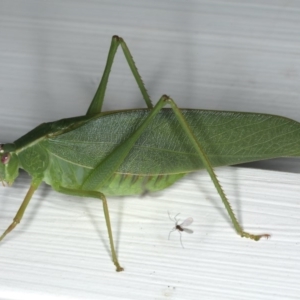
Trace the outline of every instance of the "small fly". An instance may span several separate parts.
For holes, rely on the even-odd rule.
[[[193,230],[184,227],[188,226],[193,223],[193,219],[194,218],[190,217],[186,219],[180,224],[177,223],[180,221],[180,220],[176,218],[180,213],[179,213],[172,219],[169,213],[168,211],[168,213],[169,217],[171,221],[175,222],[175,226],[173,228],[170,232],[168,238],[169,240],[170,238],[171,233],[177,230],[179,230],[178,231],[180,235],[180,240],[182,247],[183,248],[184,248],[181,237],[181,232],[185,232],[191,234],[193,233]]]

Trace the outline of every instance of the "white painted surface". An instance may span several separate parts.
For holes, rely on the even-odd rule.
[[[238,168],[222,168],[217,170],[221,182],[240,220],[248,231],[272,233],[272,238],[258,243],[240,238],[235,235],[218,195],[205,171],[190,176],[156,196],[116,198],[109,199],[112,223],[120,261],[126,272],[116,274],[110,260],[106,230],[100,203],[95,200],[69,197],[55,193],[44,185],[34,196],[21,224],[0,245],[0,299],[131,299],[299,299],[300,266],[299,257],[300,199],[299,174]],[[261,112],[284,115],[299,121],[300,21],[300,3],[296,1],[84,1],[2,1],[0,5],[0,79],[1,127],[0,138],[3,143],[13,141],[42,122],[84,114],[94,94],[104,67],[111,36],[117,34],[125,38],[154,103],[164,93],[171,95],[181,107]],[[144,107],[141,96],[120,51],[117,56],[107,92],[105,110],[124,108]],[[10,223],[28,188],[29,178],[23,172],[12,188],[0,188],[0,227],[3,231]],[[183,235],[185,250],[181,248],[178,234],[173,234],[169,242],[167,237],[173,225],[167,215],[168,209],[172,214],[181,213],[182,218],[193,217],[193,235]],[[299,160],[281,160],[280,165],[287,165],[285,171],[300,172]],[[270,169],[281,169],[274,160]]]

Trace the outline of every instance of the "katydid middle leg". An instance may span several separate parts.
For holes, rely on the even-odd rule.
[[[90,197],[100,199],[102,200],[103,207],[109,238],[113,262],[116,267],[116,271],[119,272],[124,270],[120,265],[117,258],[116,252],[114,246],[113,238],[109,213],[106,197],[101,192],[93,191],[78,190],[70,189],[62,187],[57,187],[57,191],[65,194],[78,196],[85,197]]]

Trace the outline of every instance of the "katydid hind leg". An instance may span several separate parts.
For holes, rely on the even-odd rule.
[[[134,77],[141,92],[144,100],[146,104],[149,109],[153,108],[153,105],[149,95],[147,91],[140,75],[134,61],[132,56],[125,42],[122,38],[118,38],[120,39],[120,43],[125,57],[130,68]]]
[[[144,84],[136,66],[134,62],[131,54],[126,44],[122,38],[117,36],[113,36],[112,39],[108,55],[106,64],[100,83],[93,99],[86,114],[87,115],[92,115],[101,112],[109,77],[115,55],[120,44],[123,52],[129,66],[136,81],[145,101],[148,108],[153,108],[153,106],[149,95],[148,94]]]
[[[147,118],[134,134],[130,137],[131,141],[130,147],[132,147],[136,140],[139,135],[138,131],[140,132],[145,130],[145,129],[154,118],[160,111],[165,105],[170,105],[179,123],[194,147],[210,176],[219,194],[228,213],[236,231],[242,237],[250,238],[256,241],[263,237],[269,238],[269,234],[254,235],[244,231],[237,220],[235,216],[228,200],[217,178],[210,162],[207,156],[200,143],[196,138],[185,119],[180,110],[172,99],[166,95],[163,95],[157,103]],[[127,150],[129,149],[127,146]]]
[[[10,225],[4,232],[0,237],[0,241],[3,240],[5,236],[13,230],[20,222],[21,221],[25,211],[32,197],[32,196],[36,190],[38,188],[39,184],[34,184],[32,183],[21,205],[17,213],[14,218],[12,223]]]
[[[98,189],[105,182],[118,167],[126,157],[133,146],[139,137],[158,113],[159,113],[164,106],[170,105],[179,123],[194,147],[210,176],[219,194],[228,213],[236,231],[242,237],[250,238],[256,241],[263,237],[269,238],[268,234],[255,235],[244,231],[243,230],[236,218],[228,200],[217,178],[210,162],[200,143],[196,138],[180,110],[172,99],[165,95],[163,95],[151,111],[147,118],[133,134],[122,144],[118,148],[114,150],[114,153],[98,166],[93,171],[84,183],[82,187],[86,190],[94,190],[98,185]]]
[[[193,146],[199,155],[199,157],[203,163],[211,178],[219,194],[228,213],[236,231],[240,236],[252,239],[256,241],[263,237],[268,238],[271,236],[268,234],[264,234],[256,235],[243,231],[243,230],[238,221],[222,188],[218,180],[210,162],[207,156],[200,143],[196,138],[180,110],[172,99],[166,96],[165,101],[169,103],[175,115],[181,126],[187,135]]]
[[[110,243],[112,258],[113,262],[116,267],[116,271],[119,272],[124,270],[120,265],[118,261],[114,245],[110,219],[108,207],[106,197],[100,192],[95,191],[75,190],[62,187],[57,187],[57,191],[65,194],[78,196],[85,197],[89,197],[96,198],[102,200],[103,207],[108,233]]]

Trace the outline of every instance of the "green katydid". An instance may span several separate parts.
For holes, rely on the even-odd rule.
[[[95,95],[85,115],[49,123],[43,123],[13,143],[4,144],[0,146],[1,161],[0,166],[0,179],[11,185],[18,175],[18,169],[23,168],[32,178],[31,185],[12,223],[0,238],[1,241],[20,222],[30,199],[43,180],[58,192],[76,196],[97,198],[102,200],[111,249],[112,259],[117,271],[122,271],[115,251],[106,196],[140,194],[160,190],[169,186],[187,174],[205,168],[208,172],[223,202],[237,233],[242,237],[258,240],[262,237],[269,237],[268,234],[251,234],[243,230],[235,216],[212,167],[222,166],[283,156],[299,156],[300,123],[283,117],[265,114],[187,109],[179,109],[170,97],[163,95],[154,107],[152,103],[124,40],[117,36],[113,36],[104,73]],[[102,112],[102,106],[110,72],[116,51],[120,44],[126,59],[148,108],[117,111]]]

